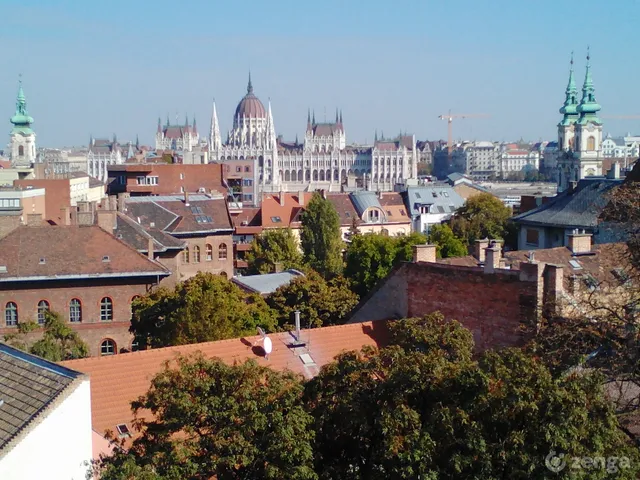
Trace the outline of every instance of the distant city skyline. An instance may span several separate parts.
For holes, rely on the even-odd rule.
[[[630,21],[640,13],[640,1],[618,1],[614,10],[591,0],[576,5],[545,0],[532,4],[508,1],[448,2],[403,1],[390,3],[374,0],[365,3],[325,0],[321,6],[283,0],[266,3],[252,1],[218,4],[193,0],[187,10],[165,0],[154,3],[111,1],[108,8],[93,2],[38,0],[28,3],[5,0],[1,8],[4,22],[0,35],[4,74],[0,79],[0,118],[9,133],[20,73],[39,146],[87,145],[89,137],[117,137],[152,146],[158,119],[196,118],[201,135],[208,135],[212,102],[215,97],[223,138],[231,127],[235,107],[246,91],[247,75],[251,71],[255,93],[266,106],[270,98],[277,133],[289,141],[304,135],[308,108],[315,110],[317,120],[332,120],[336,107],[342,110],[348,143],[371,143],[376,130],[390,138],[401,132],[414,133],[418,139],[447,139],[447,124],[436,117],[446,113],[483,113],[491,116],[454,122],[454,139],[503,141],[526,140],[554,140],[568,75],[570,54],[574,51],[576,83],[582,88],[588,44],[597,99],[604,115],[640,115],[640,98],[635,92],[640,66],[634,60],[635,25]],[[615,136],[640,132],[640,120],[604,119],[604,131]]]

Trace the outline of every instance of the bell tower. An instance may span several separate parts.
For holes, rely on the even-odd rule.
[[[36,136],[31,126],[35,120],[28,115],[26,98],[23,91],[21,78],[19,82],[19,88],[16,103],[16,108],[15,115],[9,120],[13,125],[10,135],[10,141],[8,147],[11,165],[15,167],[30,167],[36,160]]]

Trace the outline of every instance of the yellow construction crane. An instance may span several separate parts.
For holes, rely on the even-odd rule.
[[[491,115],[483,114],[452,114],[450,110],[448,114],[439,115],[438,118],[444,120],[448,120],[448,144],[447,142],[448,150],[448,155],[451,156],[452,148],[453,144],[452,129],[452,125],[453,119],[462,118],[475,118],[488,117]]]

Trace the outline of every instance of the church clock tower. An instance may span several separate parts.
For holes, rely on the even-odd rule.
[[[22,87],[22,82],[20,79],[19,89],[16,104],[16,111],[14,116],[9,120],[13,125],[10,135],[10,142],[8,146],[10,162],[12,166],[17,167],[23,166],[28,167],[36,161],[36,136],[31,126],[35,120],[28,115],[26,99]]]

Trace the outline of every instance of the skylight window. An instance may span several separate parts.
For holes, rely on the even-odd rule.
[[[116,426],[116,428],[120,437],[130,436],[130,431],[126,424],[120,424]]]
[[[280,223],[282,222],[281,217],[277,216],[274,216],[270,218],[273,223]]]
[[[416,198],[421,199],[421,197],[420,193],[416,192],[416,194],[415,192]]]
[[[578,270],[582,269],[582,267],[580,263],[576,260],[570,260],[569,262],[572,268]]]
[[[195,218],[197,223],[212,223],[212,217],[204,215],[196,215]]]
[[[445,210],[443,206],[439,205],[437,207],[439,213],[445,213]]]
[[[191,206],[191,211],[194,215],[198,214],[202,214],[203,212],[201,208],[202,207],[196,206]]]
[[[110,262],[110,257],[107,255],[106,255],[102,257],[102,262],[106,262],[104,263]]]
[[[308,354],[307,353],[300,355],[300,357],[299,357],[305,366],[311,366],[316,364],[312,357]]]
[[[432,194],[433,197],[436,198],[437,198],[437,192],[433,191]]]
[[[346,218],[350,218],[351,217],[350,212],[345,212],[345,214]]]

